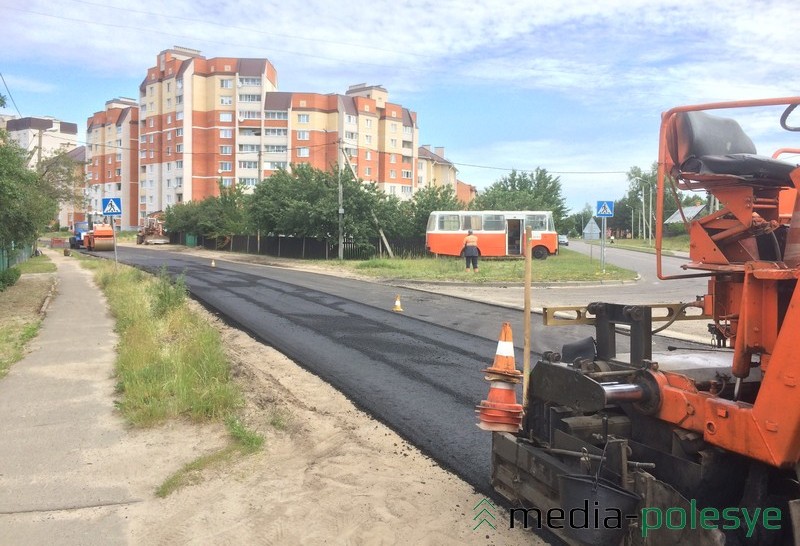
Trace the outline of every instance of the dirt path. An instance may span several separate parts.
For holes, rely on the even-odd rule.
[[[202,476],[201,482],[162,499],[153,498],[128,508],[132,544],[486,544],[521,545],[542,544],[530,532],[509,528],[507,512],[499,508],[493,510],[495,530],[484,523],[477,530],[474,507],[483,499],[470,486],[440,467],[383,425],[358,410],[345,397],[279,353],[210,317],[222,332],[233,362],[234,374],[247,395],[246,422],[267,437],[264,450]]]

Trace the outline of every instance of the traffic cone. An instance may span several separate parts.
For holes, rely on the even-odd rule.
[[[211,266],[212,268],[216,267],[215,261],[213,258],[211,261]]]
[[[392,311],[397,312],[403,312],[401,305],[400,299],[400,295],[397,295],[396,298],[394,306],[392,310]]]
[[[496,353],[492,367],[482,370],[482,371],[490,375],[486,379],[491,381],[508,378],[513,378],[513,382],[519,382],[522,373],[515,368],[515,362],[514,349],[511,330],[510,323],[504,322],[502,326],[497,347]]]
[[[516,389],[513,384],[503,381],[491,381],[487,400],[485,401],[495,405],[494,407],[501,409],[512,409],[516,410],[517,405],[521,409],[521,405],[518,405],[516,399]]]

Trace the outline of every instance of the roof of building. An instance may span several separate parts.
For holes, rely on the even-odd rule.
[[[426,159],[445,164],[452,165],[452,163],[446,159],[438,155],[430,150],[427,145],[423,145],[418,148],[418,157],[422,159]]]
[[[51,118],[49,119],[30,117],[15,119],[11,119],[7,121],[6,128],[9,132],[25,130],[47,130],[53,128],[56,122],[59,123],[59,132],[69,134],[77,134],[77,124],[55,120]]]
[[[86,162],[86,146],[79,146],[67,152],[66,156],[77,162],[82,163]]]
[[[706,205],[697,205],[695,206],[683,207],[683,214],[689,222],[694,219],[704,211]],[[683,223],[683,218],[681,215],[680,210],[676,210],[671,216],[664,221],[664,224]]]
[[[288,110],[290,107],[293,93],[287,92],[274,91],[265,93],[265,102],[264,106],[265,110]]]

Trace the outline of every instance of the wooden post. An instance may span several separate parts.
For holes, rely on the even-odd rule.
[[[531,292],[532,270],[531,242],[532,238],[532,226],[526,226],[524,243],[525,247],[524,258],[525,262],[524,285],[524,338],[523,361],[523,408],[527,411],[528,397],[528,387],[530,372],[531,330]]]

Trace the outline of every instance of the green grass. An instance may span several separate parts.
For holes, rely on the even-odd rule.
[[[26,261],[15,266],[19,269],[22,274],[33,273],[48,273],[56,271],[56,266],[46,255],[42,254],[43,255],[32,257]]]
[[[425,281],[443,281],[498,282],[524,282],[524,259],[480,259],[478,273],[466,272],[463,258],[451,257],[430,258],[384,259],[338,262],[335,266],[350,268],[362,274],[378,278],[403,279]],[[635,272],[607,264],[604,275],[599,256],[592,257],[562,248],[558,255],[549,257],[545,260],[532,260],[532,282],[545,282],[594,281],[601,280],[629,280],[635,278]]]
[[[664,237],[662,240],[662,250],[666,255],[670,252],[689,252],[689,234],[676,235],[678,236]],[[645,252],[655,253],[655,245],[653,241],[638,239],[615,239],[614,246],[624,247]],[[601,241],[585,241],[587,244],[600,245]],[[610,243],[607,239],[606,244],[610,246]]]
[[[4,377],[12,364],[20,360],[24,354],[24,347],[31,339],[35,338],[41,325],[41,320],[37,320],[27,323],[13,323],[4,325],[0,330],[0,378]]]

